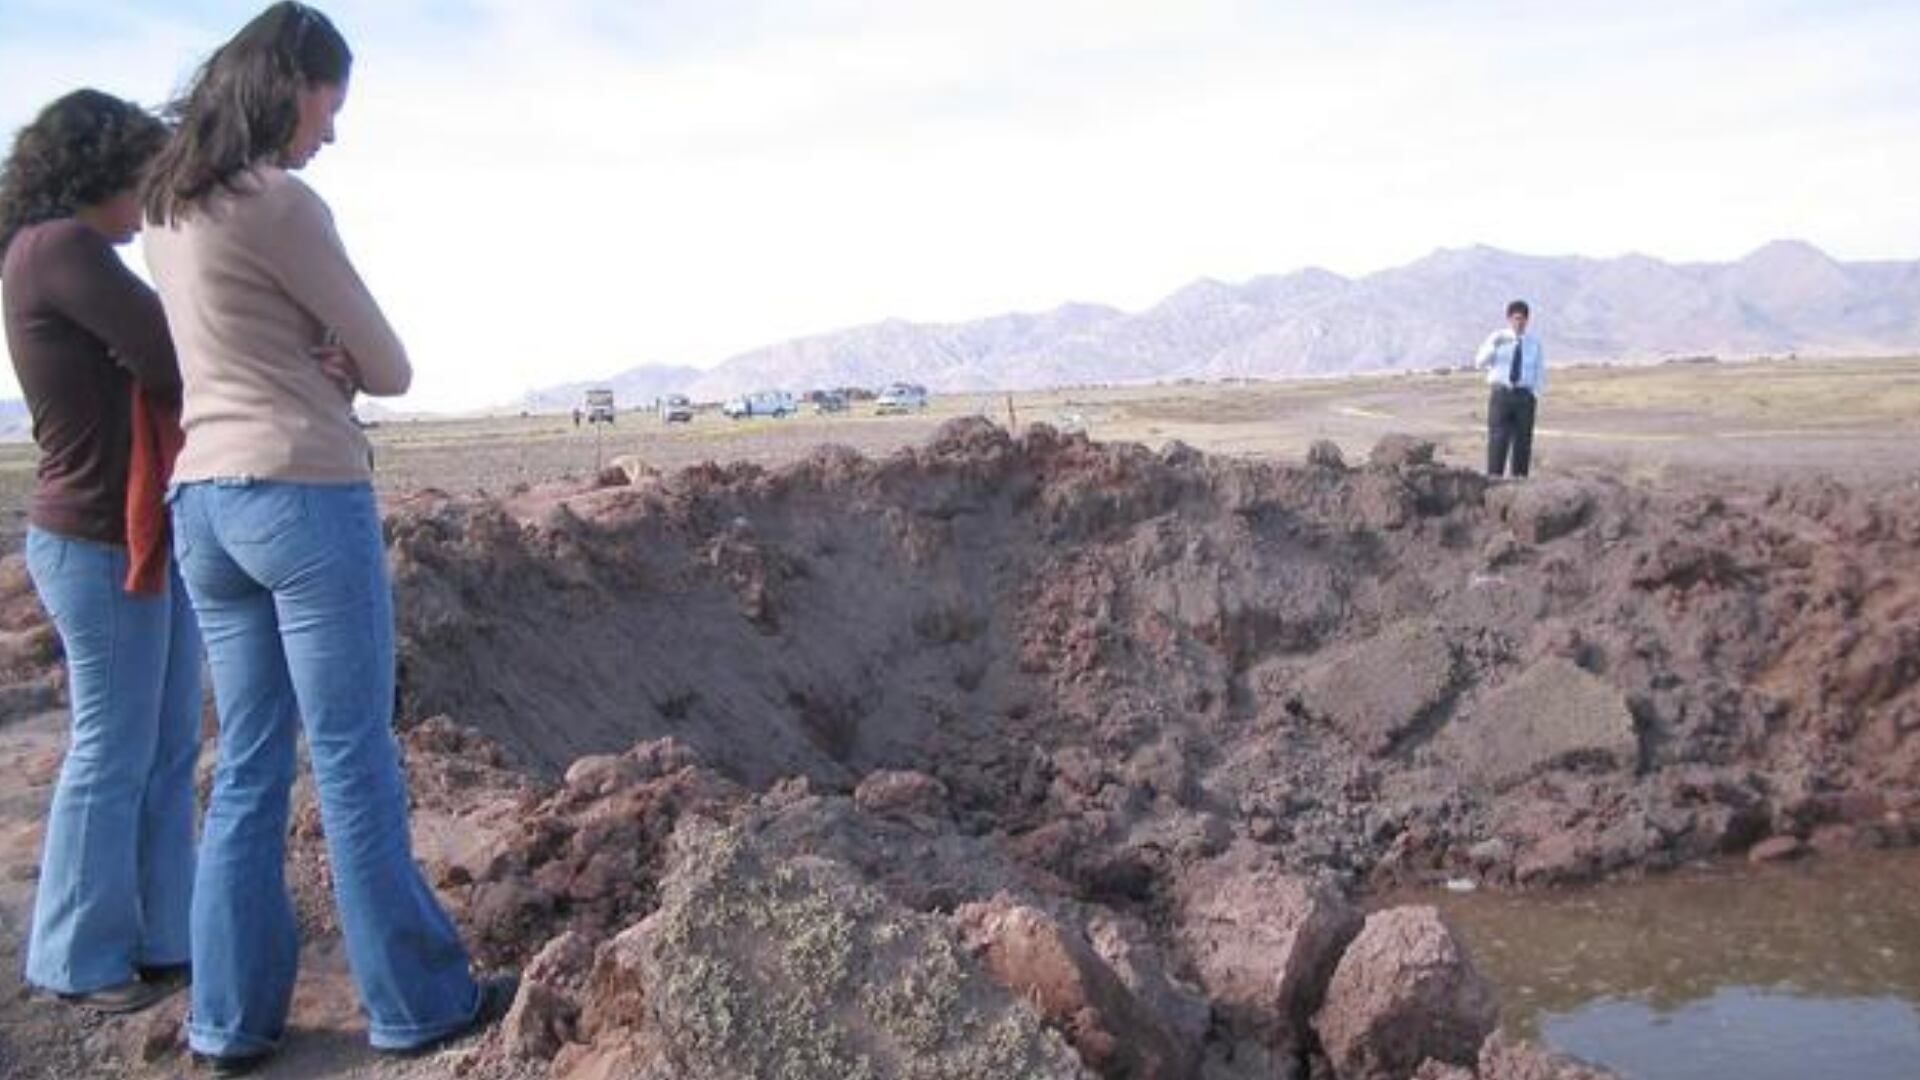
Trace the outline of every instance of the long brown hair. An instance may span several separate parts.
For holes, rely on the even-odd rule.
[[[166,225],[186,216],[217,190],[238,191],[238,176],[260,163],[274,161],[287,149],[298,124],[298,91],[314,84],[344,85],[351,70],[352,56],[346,42],[325,15],[306,4],[285,0],[264,10],[214,53],[165,112],[176,128],[174,138],[154,161],[143,188],[143,208],[149,223]]]

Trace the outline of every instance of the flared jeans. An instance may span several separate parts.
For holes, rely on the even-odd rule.
[[[127,550],[123,546],[62,536],[33,526],[25,540],[28,571],[62,641],[67,671],[72,733],[50,806],[24,970],[28,983],[60,993],[81,994],[128,982],[142,966],[168,966],[187,961],[193,867],[194,774],[200,715],[200,638],[176,573],[156,596],[126,593]]]
[[[192,907],[193,980],[188,1035],[194,1051],[241,1057],[271,1050],[283,1035],[300,951],[297,925],[285,878],[285,848],[298,733],[304,728],[351,970],[375,1048],[402,1049],[425,1044],[469,1024],[481,1002],[466,950],[414,862],[408,826],[408,796],[392,728],[395,687],[394,620],[378,511],[370,485],[272,482],[241,478],[179,484],[170,493],[178,562],[205,639],[219,718],[218,764],[204,821]]]

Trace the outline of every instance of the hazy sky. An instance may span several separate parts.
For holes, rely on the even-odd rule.
[[[709,365],[758,344],[884,318],[955,320],[1088,299],[1136,310],[1200,275],[1230,280],[1317,264],[1351,276],[1403,263],[1439,247],[1483,243],[1531,253],[1731,260],[1773,238],[1802,237],[1843,258],[1920,258],[1920,2],[1891,2],[1228,2],[1224,0],[633,0],[348,0],[324,5],[357,52],[339,139],[305,174],[332,206],[349,249],[410,348],[418,374],[403,407],[447,409],[511,402],[529,388],[652,362]],[[232,3],[0,0],[0,126],[8,137],[47,100],[83,84],[156,104],[261,5]],[[0,396],[18,396],[7,366]]]

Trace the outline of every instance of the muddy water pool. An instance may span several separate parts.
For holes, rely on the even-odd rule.
[[[1639,1080],[1802,1080],[1813,1077],[1883,1080],[1920,1079],[1920,851],[1817,858],[1792,865],[1698,867],[1657,879],[1567,892],[1512,896],[1481,892],[1423,897],[1442,908],[1500,994],[1504,1022],[1511,1030]]]

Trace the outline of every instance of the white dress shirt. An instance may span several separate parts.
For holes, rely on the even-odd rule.
[[[1511,386],[1509,379],[1516,339],[1522,349],[1520,388],[1528,389],[1536,396],[1543,395],[1545,380],[1544,352],[1539,339],[1535,334],[1516,335],[1511,329],[1502,329],[1491,333],[1476,354],[1476,367],[1489,368],[1489,385]]]

